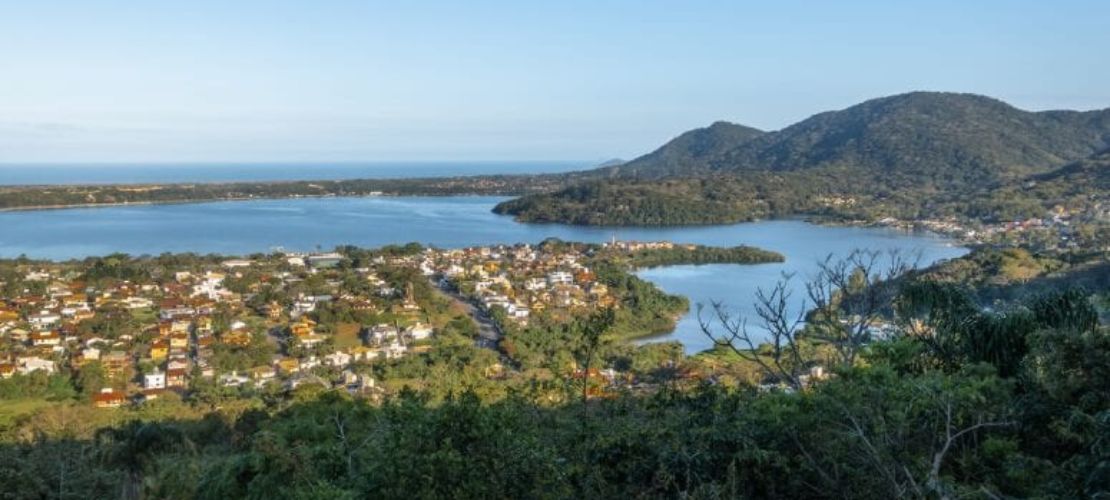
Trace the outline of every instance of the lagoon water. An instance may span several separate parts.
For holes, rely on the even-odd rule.
[[[798,273],[800,278],[815,270],[816,262],[830,254],[845,254],[856,248],[921,252],[921,265],[964,254],[966,250],[936,236],[882,229],[818,226],[790,219],[730,225],[665,228],[608,228],[516,223],[512,218],[491,213],[491,208],[504,197],[455,197],[380,197],[291,199],[0,212],[0,257],[26,256],[37,258],[64,259],[123,252],[135,255],[180,252],[243,254],[281,248],[302,251],[330,248],[344,243],[370,247],[413,241],[445,248],[503,243],[538,242],[550,236],[573,241],[601,242],[614,238],[632,240],[664,240],[722,246],[748,244],[780,252],[788,258],[784,264],[679,266],[640,271],[640,275],[670,292],[688,296],[693,304],[721,301],[735,310],[748,312],[757,287],[770,285],[784,273]],[[680,340],[691,353],[709,347],[691,311],[672,334],[651,340]]]

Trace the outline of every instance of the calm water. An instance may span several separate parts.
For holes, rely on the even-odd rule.
[[[934,236],[875,229],[814,226],[800,221],[772,221],[722,226],[670,228],[598,228],[557,225],[521,224],[489,212],[499,197],[373,197],[365,198],[330,198],[92,208],[0,213],[0,255],[60,259],[124,252],[136,255],[178,252],[240,254],[268,251],[279,246],[288,250],[328,249],[344,243],[370,247],[413,241],[441,247],[459,247],[499,243],[536,242],[551,236],[567,240],[597,242],[610,239],[665,240],[723,246],[749,244],[777,251],[787,256],[785,264],[681,266],[641,271],[640,275],[671,292],[686,295],[695,303],[719,300],[740,310],[749,307],[757,286],[768,286],[784,272],[812,273],[816,261],[831,253],[844,254],[855,248],[921,251],[923,264],[964,254],[964,250]],[[691,352],[703,349],[710,344],[700,332],[692,314],[682,320],[676,332],[664,338],[681,340]]]
[[[310,180],[328,180],[366,178],[402,178],[502,174],[526,174],[553,173],[594,168],[590,162],[551,162],[530,161],[526,162],[394,162],[350,163],[295,163],[159,164],[41,164],[37,165],[17,164],[0,164],[0,185],[85,184],[200,182]]]

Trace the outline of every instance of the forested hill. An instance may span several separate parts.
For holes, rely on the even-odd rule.
[[[630,162],[602,169],[609,176],[629,177],[642,175],[649,177],[684,175],[695,173],[709,173],[724,159],[726,154],[735,148],[765,134],[762,130],[719,120],[708,127],[691,130],[682,134],[650,153]]]
[[[701,174],[707,172],[730,173],[753,171],[783,171],[829,167],[846,167],[888,177],[895,184],[913,184],[925,181],[945,188],[1041,173],[1090,155],[1110,145],[1110,110],[1026,112],[996,99],[972,94],[915,92],[870,100],[843,110],[821,113],[776,132],[760,133],[755,129],[720,123],[683,134],[660,149],[607,172],[617,177],[658,178]]]
[[[1035,176],[1031,179],[1042,184],[1062,183],[1074,188],[1083,188],[1105,190],[1110,190],[1110,149],[1087,159],[1075,162],[1045,174]]]
[[[765,217],[808,214],[854,219],[950,217],[956,215],[995,220],[1040,216],[1058,194],[1092,200],[1106,193],[1095,177],[1104,179],[1110,145],[1110,110],[1027,112],[988,97],[966,94],[918,92],[871,100],[840,111],[822,113],[779,131],[764,133],[724,122],[683,134],[660,149],[618,167],[597,170],[593,179],[549,193],[538,193],[500,204],[495,210],[528,221],[610,225],[658,225],[726,223]]]

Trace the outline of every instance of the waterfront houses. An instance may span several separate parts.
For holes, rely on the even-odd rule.
[[[38,372],[81,379],[82,373],[100,371],[110,392],[91,394],[89,400],[102,409],[149,401],[171,391],[187,397],[197,390],[253,390],[270,386],[287,391],[323,380],[335,387],[373,387],[373,366],[424,353],[447,319],[427,309],[437,301],[449,301],[433,282],[472,304],[501,327],[568,321],[601,308],[621,308],[621,297],[597,277],[594,267],[599,252],[617,253],[674,248],[670,242],[613,242],[604,246],[553,242],[450,249],[410,248],[381,251],[350,249],[323,254],[274,254],[222,260],[192,256],[61,263],[36,262],[16,265],[19,275],[3,287],[20,292],[0,297],[0,377],[15,377]],[[497,348],[497,344],[475,338],[478,347]]]

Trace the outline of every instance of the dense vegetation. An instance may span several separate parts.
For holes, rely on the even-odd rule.
[[[502,175],[446,178],[329,180],[311,181],[215,183],[65,186],[0,186],[0,209],[37,208],[83,205],[103,205],[127,203],[167,203],[196,201],[327,196],[407,195],[468,195],[472,194],[493,195],[519,194],[546,191],[557,188],[576,178],[576,174],[523,176]]]
[[[926,181],[939,187],[953,187],[1043,172],[1105,149],[1110,138],[1110,111],[1075,112],[1071,111],[1028,112],[991,98],[968,94],[915,92],[870,100],[843,110],[822,113],[775,132],[760,134],[754,131],[712,134],[711,147],[689,147],[690,136],[686,133],[655,152],[608,170],[615,177],[661,178],[698,172],[788,171],[837,166],[853,167],[870,173],[893,176],[892,185]],[[717,124],[699,135],[724,127]],[[681,164],[685,170],[674,171],[674,164]]]
[[[1106,193],[1106,155],[1089,157],[1110,147],[1110,110],[1084,112],[1058,111],[1030,113],[986,97],[959,94],[913,93],[868,101],[841,111],[823,113],[779,131],[761,134],[753,130],[721,123],[684,134],[656,151],[625,164],[596,171],[600,178],[549,193],[535,193],[499,205],[495,210],[528,221],[553,221],[601,225],[663,225],[728,223],[777,216],[801,214],[872,220],[887,216],[905,219],[956,216],[1002,221],[1041,215],[1064,195],[1072,203]]]
[[[554,317],[542,314],[536,315],[526,327],[500,320],[504,335],[500,346],[507,356],[526,370],[542,369],[549,373],[565,373],[575,367],[581,353],[592,349],[591,355],[612,364],[621,358],[628,358],[631,352],[624,341],[639,337],[670,332],[674,329],[677,319],[689,309],[689,301],[685,297],[667,294],[648,282],[615,265],[603,262],[595,262],[594,267],[598,282],[607,286],[613,295],[622,299],[611,311],[602,337],[590,339],[587,333],[596,328],[597,317],[578,315],[571,317]]]
[[[646,268],[673,265],[695,264],[750,264],[783,262],[785,258],[782,254],[750,246],[722,247],[711,247],[700,245],[690,246],[677,245],[669,249],[659,248],[637,250],[630,253],[624,261],[631,266],[638,268]]]
[[[646,396],[632,392],[584,401],[572,395],[553,405],[545,393],[524,389],[494,403],[464,391],[437,404],[410,392],[376,406],[335,393],[305,392],[291,405],[226,408],[206,413],[170,400],[144,409],[129,423],[125,412],[106,427],[50,424],[67,419],[103,420],[94,410],[61,409],[39,416],[38,429],[67,429],[61,434],[38,433],[0,447],[0,478],[7,498],[144,496],[156,498],[437,498],[542,497],[547,498],[654,497],[888,498],[901,497],[1099,497],[1110,489],[1106,437],[1110,431],[1110,339],[1085,294],[1067,292],[1045,296],[1003,314],[977,312],[959,288],[925,283],[905,289],[899,301],[900,324],[913,325],[892,339],[870,345],[863,362],[798,392],[731,389],[709,383],[686,388],[667,386]]]

